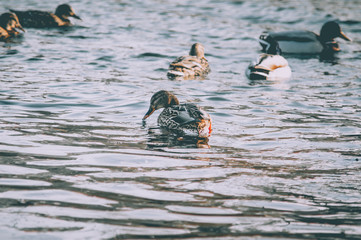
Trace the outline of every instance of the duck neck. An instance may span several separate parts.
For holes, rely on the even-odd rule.
[[[266,53],[268,54],[277,55],[281,55],[281,49],[280,49],[278,44],[274,45],[272,45],[267,49]]]
[[[328,42],[332,42],[335,40],[333,38],[322,35],[319,35],[318,38],[321,43],[326,44]]]
[[[168,105],[169,106],[179,105],[179,103],[178,99],[174,96],[175,97],[172,97]]]
[[[60,18],[63,22],[70,22],[70,21],[67,16],[63,15],[54,14],[56,15],[56,16]]]
[[[193,44],[195,45],[192,45],[189,55],[198,57],[199,58],[204,58],[204,50],[203,46],[202,46],[198,44]]]
[[[335,34],[330,33],[330,32],[327,27],[322,27],[322,28],[318,37],[318,38],[322,43],[333,42],[335,37],[336,37]]]
[[[57,8],[55,12],[55,15],[61,19],[61,20],[65,22],[69,22],[68,16],[67,16],[61,12],[63,12],[63,11]]]

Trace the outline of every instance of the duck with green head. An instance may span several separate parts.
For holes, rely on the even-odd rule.
[[[310,31],[300,30],[277,32],[271,32],[262,34],[259,38],[262,47],[265,52],[268,45],[264,43],[271,37],[279,43],[280,48],[283,53],[300,54],[319,54],[326,51],[335,52],[341,51],[338,45],[334,38],[341,38],[347,41],[351,41],[351,39],[346,36],[341,29],[340,25],[335,21],[330,21],[325,23],[322,27],[319,35]]]
[[[179,136],[205,138],[209,137],[212,131],[211,119],[208,113],[198,106],[192,103],[188,103],[180,104],[176,96],[168,91],[162,90],[155,93],[152,97],[150,101],[150,105],[149,109],[143,118],[143,121],[150,116],[154,111],[164,107],[164,109],[158,117],[158,125],[167,129]]]

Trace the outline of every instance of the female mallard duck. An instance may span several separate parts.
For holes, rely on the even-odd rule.
[[[162,90],[155,93],[152,97],[150,101],[150,106],[148,111],[143,118],[144,121],[147,118],[156,110],[161,108],[165,108],[161,113],[158,118],[158,125],[162,127],[166,128],[171,131],[180,136],[188,136],[193,137],[206,138],[210,136],[212,130],[211,127],[211,119],[208,113],[196,105],[190,103],[180,104],[176,96],[169,92],[164,90]]]
[[[196,43],[192,45],[189,55],[180,57],[175,60],[170,64],[169,69],[167,75],[169,79],[175,79],[179,78],[186,79],[190,79],[204,76],[210,72],[210,68],[207,60],[204,56],[204,47],[201,43]]]
[[[62,4],[57,7],[54,15],[50,12],[34,10],[23,11],[9,10],[12,12],[16,13],[19,19],[22,26],[32,28],[40,28],[53,27],[70,26],[71,23],[68,17],[72,17],[78,19],[82,19],[75,14],[71,6],[67,4]]]
[[[340,50],[338,43],[333,39],[339,37],[347,41],[351,41],[342,31],[338,23],[334,21],[329,21],[323,25],[319,36],[315,33],[308,31],[296,31],[274,32],[262,34],[260,37],[260,40],[267,41],[269,35],[270,36],[279,43],[281,49],[283,53],[306,54],[319,54],[326,51],[336,52]],[[267,45],[263,44],[265,43],[261,41],[260,42],[265,52]]]
[[[268,36],[266,41],[263,43],[268,46],[266,48],[266,53],[260,55],[256,62],[250,64],[246,70],[246,74],[249,79],[254,80],[259,80],[263,79],[268,80],[286,80],[291,78],[291,70],[286,59],[280,55],[281,53],[278,42],[273,39],[272,37]]]
[[[16,14],[12,13],[2,13],[4,14],[0,15],[0,40],[3,41],[8,39],[19,34],[20,33],[16,30],[19,29],[25,32],[25,31],[20,24]]]

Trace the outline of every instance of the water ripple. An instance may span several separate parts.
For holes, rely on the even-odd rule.
[[[21,37],[1,44],[0,89],[0,195],[1,209],[0,232],[3,239],[216,239],[358,239],[360,234],[361,202],[359,178],[361,153],[360,62],[360,24],[357,0],[341,1],[224,1],[203,0],[195,1],[95,1],[81,0],[70,4],[84,21],[71,20],[75,26],[62,29],[28,29]],[[261,48],[257,40],[261,32],[306,29],[318,33],[323,23],[337,18],[343,30],[353,41],[349,42],[339,39],[341,50],[331,60],[316,56],[285,55],[293,71],[293,78],[288,81],[249,81],[244,73],[249,63],[259,55]],[[151,96],[160,89],[173,91],[181,102],[193,102],[203,107],[212,117],[212,135],[208,140],[198,141],[174,137],[157,125],[158,110],[143,125],[142,118],[148,109]],[[209,61],[212,71],[204,80],[170,81],[166,77],[167,66],[177,57],[187,53],[193,42],[201,42],[205,47],[205,56]],[[31,0],[18,0],[16,6],[21,10],[31,8],[52,11],[56,4]],[[14,6],[6,4],[0,7],[3,13]]]

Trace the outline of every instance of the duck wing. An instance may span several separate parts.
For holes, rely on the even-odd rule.
[[[170,64],[167,76],[172,79],[173,78],[179,77],[190,78],[194,77],[201,76],[208,73],[210,71],[208,61],[204,58],[199,58],[195,56],[183,56],[178,58]]]
[[[319,36],[313,32],[307,31],[286,31],[282,32],[273,32],[262,34],[260,37],[260,44],[265,52],[267,48],[267,37],[269,36],[278,42],[280,48],[282,53],[305,54],[316,54],[322,52],[323,46],[319,40]]]
[[[251,80],[263,80],[261,79],[276,80],[287,79],[291,78],[291,70],[288,64],[288,61],[283,57],[279,55],[265,54],[261,54],[258,59],[254,62],[250,64],[246,71],[247,77]]]
[[[184,104],[189,115],[189,116],[197,121],[206,120],[210,120],[210,117],[208,113],[203,110],[203,109],[196,105],[191,103],[187,104]]]
[[[64,25],[63,24],[61,20],[61,19],[54,14],[49,12],[43,11],[34,10],[24,11],[19,11],[10,9],[11,12],[15,13],[18,17],[20,23],[23,27],[34,28],[59,27],[58,26]]]
[[[310,31],[285,31],[283,32],[271,32],[267,35],[269,35],[277,41],[286,41],[305,42],[309,42],[318,41],[318,35]]]
[[[210,115],[203,110],[194,104],[181,104],[164,109],[162,113],[158,116],[158,124],[162,127],[169,129],[180,135],[184,135],[196,137],[208,137],[211,131]]]
[[[189,104],[185,105],[186,104],[180,104],[182,105],[177,105],[164,109],[160,115],[159,114],[158,123],[159,125],[165,127],[172,129],[177,129],[184,125],[191,123],[196,122],[196,118],[193,117],[193,113],[190,114],[189,109]],[[196,110],[191,110],[191,112],[195,111]]]

